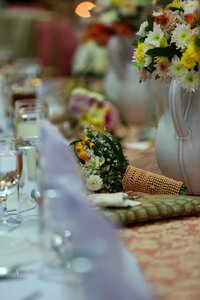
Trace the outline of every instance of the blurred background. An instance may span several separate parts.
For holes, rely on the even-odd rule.
[[[79,87],[101,93],[117,110],[122,124],[128,127],[134,125],[141,127],[139,139],[144,140],[148,139],[154,140],[157,123],[166,105],[168,92],[168,84],[159,84],[159,90],[155,80],[140,83],[137,69],[132,65],[132,58],[134,49],[133,42],[141,23],[146,20],[148,14],[155,8],[164,6],[168,1],[137,0],[102,0],[90,1],[90,17],[84,18],[75,12],[78,5],[85,1],[77,0],[1,0],[0,7],[0,73],[7,79],[20,71],[34,77],[38,77],[43,81],[53,79],[53,92],[50,88],[51,99],[47,100],[52,121],[60,126],[67,137],[65,125],[71,118],[72,112],[67,108],[72,89]],[[100,112],[92,111],[92,119]],[[73,121],[69,126],[74,126]]]
[[[0,29],[0,60],[9,60],[25,58],[36,58],[42,65],[47,75],[60,76],[68,76],[71,72],[72,57],[79,41],[79,35],[78,21],[79,21],[74,12],[77,1],[51,0],[23,0],[19,1],[15,0],[1,0]]]

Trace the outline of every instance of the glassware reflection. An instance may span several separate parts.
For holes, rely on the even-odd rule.
[[[22,152],[19,148],[18,141],[13,138],[1,138],[0,141],[0,223],[4,225],[14,224],[18,224],[20,221],[16,218],[10,216],[7,210],[7,206],[6,204],[8,195],[12,193],[15,190],[17,190],[17,200],[19,203],[19,181],[21,177],[22,173],[23,166],[22,159]]]

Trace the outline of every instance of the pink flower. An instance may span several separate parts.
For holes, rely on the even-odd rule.
[[[150,79],[151,79],[152,75],[150,72],[143,68],[139,68],[139,71],[138,69],[140,77],[139,78],[140,82]]]
[[[156,69],[155,74],[159,76],[159,78],[163,79],[167,79],[169,74],[169,62],[167,61],[161,61],[156,64]]]

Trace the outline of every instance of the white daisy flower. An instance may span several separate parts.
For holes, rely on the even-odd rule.
[[[97,92],[91,91],[90,93],[89,91],[89,96],[92,98],[96,99],[100,101],[104,101],[105,100],[105,96]]]
[[[143,37],[147,35],[146,29],[148,25],[148,22],[146,21],[142,23],[140,27],[138,32],[136,33],[138,36],[142,36]]]
[[[96,2],[96,6],[95,11],[99,12],[100,10],[100,12],[108,8],[109,8],[110,4],[111,6],[112,4],[111,0],[97,0]]]
[[[181,63],[180,59],[176,56],[175,56],[172,58],[171,65],[169,68],[169,75],[172,77],[179,78],[183,76],[187,72],[187,68]]]
[[[164,35],[164,33],[161,28],[159,24],[154,23],[153,30],[154,31],[150,31],[145,40],[145,43],[151,45],[156,46],[154,47],[159,47],[162,39],[163,39]]]
[[[113,23],[114,22],[118,20],[118,16],[116,11],[113,9],[114,10],[110,10],[105,12],[100,15],[99,20],[101,22],[104,24],[108,24],[108,25]]]
[[[183,88],[190,92],[193,91],[193,92],[197,89],[199,82],[199,76],[198,72],[193,71],[189,71],[179,80],[181,80],[181,84]]]
[[[149,55],[145,55],[145,62],[144,67],[148,67],[152,62],[152,57]]]
[[[161,11],[153,11],[152,15],[155,17],[157,17],[163,15],[163,12]]]
[[[172,42],[174,42],[175,43],[177,48],[184,49],[186,48],[189,43],[191,37],[193,33],[193,31],[191,29],[189,24],[178,24],[172,33]]]
[[[97,191],[101,189],[103,185],[103,182],[101,178],[99,177],[101,176],[95,175],[90,175],[86,180],[86,184],[87,188],[91,191]]]
[[[131,0],[125,0],[121,1],[121,2],[119,6],[119,10],[121,14],[125,16],[128,15],[133,15],[136,11],[137,7],[137,3],[135,1]]]
[[[103,163],[104,165],[105,160],[105,159],[106,158],[102,157],[95,156],[94,158],[93,156],[90,162],[90,165],[92,169],[98,169]],[[86,163],[87,165],[87,162]]]
[[[189,0],[185,2],[183,2],[183,8],[185,13],[188,14],[192,14],[198,9],[199,5],[197,0]]]

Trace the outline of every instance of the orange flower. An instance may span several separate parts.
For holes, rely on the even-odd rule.
[[[76,151],[78,155],[80,158],[81,159],[85,161],[90,159],[91,158],[87,155],[84,142],[82,141],[77,143],[76,142],[75,149],[76,147]]]
[[[193,28],[197,26],[198,20],[199,17],[197,12],[195,13],[190,14],[186,14],[184,15],[184,19],[186,23],[191,25],[191,28]]]
[[[161,25],[161,28],[164,28],[167,24],[168,26],[169,20],[169,19],[167,15],[166,14],[162,14],[162,15],[155,17],[155,21],[156,23]]]
[[[96,145],[86,136],[85,137],[83,140],[84,144],[87,142],[88,143],[90,148],[92,148]]]
[[[128,35],[132,34],[133,30],[130,20],[124,20],[124,22],[117,22],[113,23],[112,27],[116,34]]]
[[[98,44],[103,45],[107,44],[109,40],[114,33],[112,28],[111,27],[111,26],[99,23],[93,23],[88,26],[83,33],[83,42],[87,42],[89,40],[95,40]]]

